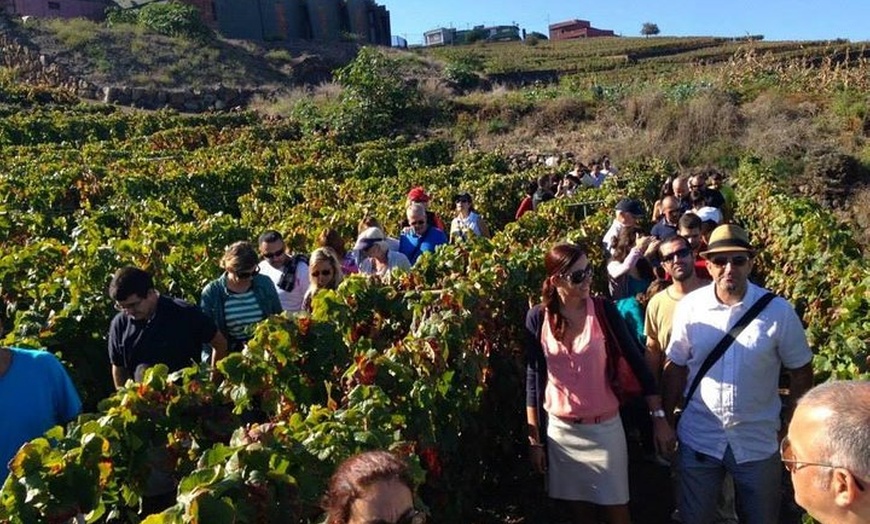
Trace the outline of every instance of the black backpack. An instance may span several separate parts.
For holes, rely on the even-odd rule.
[[[295,274],[299,261],[307,265],[309,262],[309,255],[305,254],[295,254],[290,256],[288,260],[281,269],[281,276],[276,285],[280,289],[289,293],[293,291],[295,284]]]

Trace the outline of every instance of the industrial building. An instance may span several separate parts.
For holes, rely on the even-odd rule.
[[[431,30],[424,33],[424,38],[423,42],[424,46],[461,44],[466,43],[467,36],[474,33],[478,34],[480,40],[492,42],[497,41],[515,41],[521,39],[519,26],[513,25],[503,25],[487,27],[480,25],[468,30],[457,30],[453,28],[440,28]]]
[[[605,30],[592,27],[589,21],[575,19],[567,21],[549,25],[549,37],[551,41],[608,36],[614,36],[613,30]]]
[[[391,42],[390,14],[386,7],[377,5],[374,0],[175,0],[197,7],[204,22],[227,38],[258,40],[275,40],[304,39],[334,41],[354,39],[363,43],[390,46]],[[155,0],[0,0],[0,9],[12,16],[30,16],[67,18],[82,17],[98,20],[104,19],[106,7],[135,8]]]

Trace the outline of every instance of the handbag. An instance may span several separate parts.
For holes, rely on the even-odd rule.
[[[619,345],[619,340],[608,320],[605,312],[603,299],[593,298],[596,317],[604,330],[605,346],[607,358],[607,376],[611,387],[621,406],[625,405],[643,395],[643,387],[630,364],[624,355],[624,349]]]
[[[747,325],[777,296],[774,293],[768,292],[755,302],[722,338],[706,358],[699,369],[692,382],[682,404],[682,411],[684,411],[691,398],[699,386],[701,381],[706,374],[712,367],[724,354]],[[676,418],[677,424],[680,418]]]

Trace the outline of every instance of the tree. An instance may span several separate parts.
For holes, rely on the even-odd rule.
[[[657,35],[661,32],[657,24],[649,22],[647,22],[642,25],[641,34],[644,36],[652,36]]]

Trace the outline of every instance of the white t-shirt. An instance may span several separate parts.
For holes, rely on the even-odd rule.
[[[379,276],[387,281],[393,269],[398,268],[406,272],[410,271],[411,265],[407,257],[403,254],[399,252],[390,250],[387,256],[387,267],[381,272],[376,271],[373,259],[369,258],[364,259],[359,265],[360,273],[368,275]]]
[[[476,236],[482,236],[482,231],[480,223],[480,216],[475,212],[470,212],[468,218],[455,217],[451,223],[450,235],[451,239],[458,237],[464,239],[468,239],[468,231],[472,232]]]
[[[302,310],[304,296],[309,286],[309,276],[308,265],[301,261],[297,263],[295,272],[294,285],[291,293],[277,287],[282,275],[281,269],[276,268],[271,265],[268,260],[264,260],[259,263],[260,273],[270,278],[275,286],[283,310],[289,312],[297,312]]]

